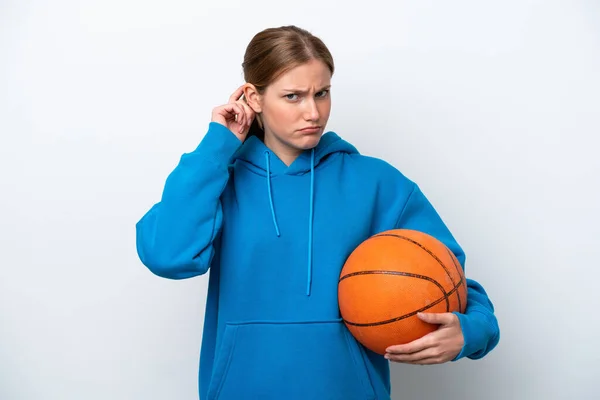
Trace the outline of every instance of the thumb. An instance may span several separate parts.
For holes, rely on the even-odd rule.
[[[417,314],[418,318],[427,323],[434,324],[439,324],[441,325],[446,324],[450,324],[452,321],[452,313],[425,313],[421,312]]]

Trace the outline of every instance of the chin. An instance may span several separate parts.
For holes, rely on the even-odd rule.
[[[296,141],[295,146],[297,148],[301,150],[308,150],[313,148],[317,146],[320,141],[322,134],[320,131],[319,133],[312,135],[307,135],[300,139]]]

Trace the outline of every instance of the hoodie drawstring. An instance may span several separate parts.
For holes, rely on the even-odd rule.
[[[309,219],[308,254],[308,259],[307,282],[307,296],[310,296],[311,292],[312,274],[312,264],[313,254],[312,250],[313,240],[313,234],[314,194],[314,154],[315,152],[313,147],[311,154],[311,175],[310,198],[310,210]]]
[[[276,233],[279,238],[280,234],[280,233],[276,218],[273,202],[271,186],[270,162],[269,156],[269,152],[265,151],[266,164],[267,172],[267,181],[268,193],[270,202],[270,206],[272,215],[273,223],[275,227]]]
[[[311,295],[312,273],[313,249],[313,228],[314,206],[314,174],[315,152],[313,147],[311,154],[311,169],[310,192],[310,205],[308,235],[308,254],[307,277],[307,296]],[[271,182],[270,163],[269,152],[265,151],[266,168],[267,178],[267,187],[269,198],[272,217],[277,236],[279,237],[280,233],[276,218],[273,201]]]

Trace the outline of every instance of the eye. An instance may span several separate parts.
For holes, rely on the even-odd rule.
[[[325,97],[329,94],[329,90],[323,90],[317,93],[317,97]],[[320,96],[318,95],[321,94]]]
[[[297,95],[292,93],[293,94],[288,94],[285,96],[287,99],[292,101],[297,99]],[[295,95],[296,97],[294,97]]]

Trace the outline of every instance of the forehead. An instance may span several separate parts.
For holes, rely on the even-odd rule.
[[[300,90],[319,89],[330,84],[331,74],[329,69],[326,64],[319,60],[313,60],[295,67],[284,73],[274,81],[271,85],[275,89],[296,89]]]

